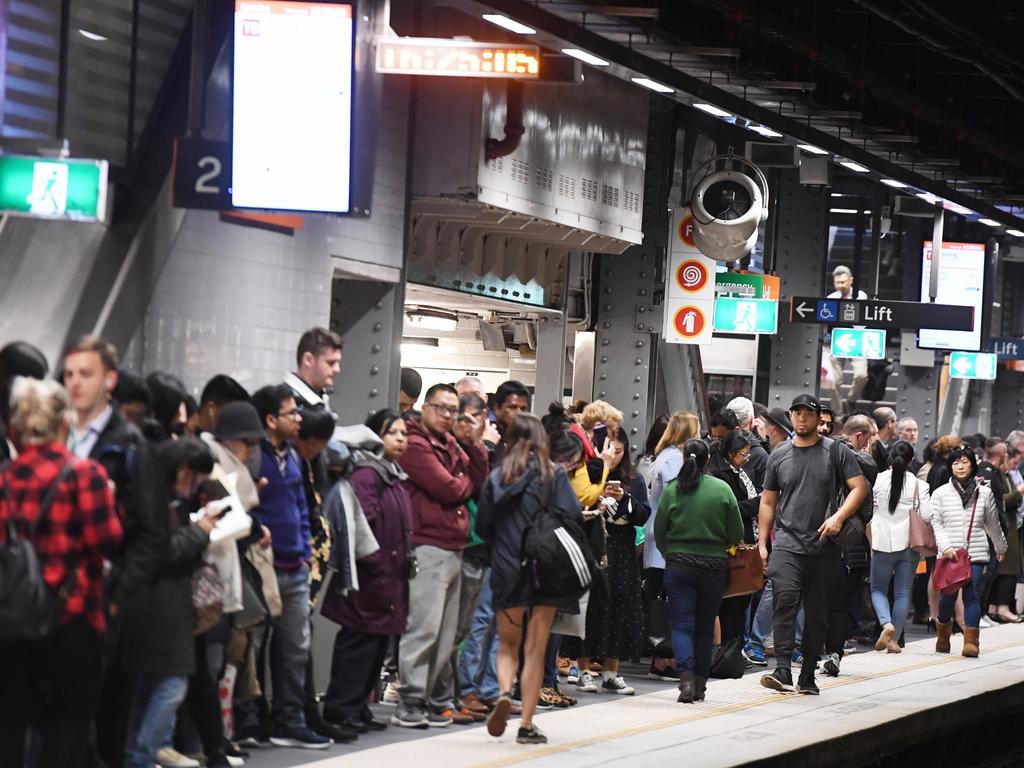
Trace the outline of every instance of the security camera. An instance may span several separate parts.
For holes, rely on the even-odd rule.
[[[711,259],[728,262],[739,260],[751,253],[757,242],[759,225],[768,217],[768,184],[763,172],[754,164],[741,157],[730,155],[715,156],[705,164],[707,172],[696,184],[691,194],[690,205],[694,220],[694,241],[698,249]]]

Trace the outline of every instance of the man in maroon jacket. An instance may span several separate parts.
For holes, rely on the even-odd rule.
[[[476,437],[476,423],[455,420],[459,410],[458,395],[453,387],[439,383],[426,392],[421,418],[408,420],[408,448],[399,461],[407,475],[406,486],[412,500],[414,513],[413,546],[419,574],[410,580],[408,625],[399,645],[400,704],[392,718],[392,724],[405,727],[444,727],[453,723],[448,702],[432,702],[429,695],[440,672],[452,653],[458,620],[462,551],[468,537],[469,519],[466,501],[481,489],[488,472],[487,453],[482,441]]]

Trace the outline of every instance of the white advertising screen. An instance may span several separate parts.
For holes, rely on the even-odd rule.
[[[937,303],[951,305],[970,306],[974,308],[974,326],[972,331],[953,331],[929,329],[920,329],[918,345],[924,348],[975,351],[980,350],[985,270],[985,245],[978,243],[943,242],[939,265]],[[921,302],[929,302],[933,252],[933,241],[925,241],[923,251]]]
[[[274,0],[236,0],[234,19],[233,121],[232,144],[232,202],[235,207],[344,213],[350,209],[353,60],[353,10],[352,5]]]

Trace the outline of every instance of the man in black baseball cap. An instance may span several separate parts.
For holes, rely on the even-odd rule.
[[[780,444],[770,454],[759,513],[759,548],[773,587],[773,626],[777,664],[774,672],[761,677],[763,687],[782,692],[794,691],[791,667],[795,651],[796,617],[802,601],[805,613],[802,644],[803,658],[796,690],[805,694],[818,695],[814,673],[825,638],[828,602],[827,586],[841,551],[831,538],[839,533],[845,520],[856,512],[867,491],[861,470],[851,450],[838,450],[834,472],[830,439],[818,434],[821,406],[815,395],[802,394],[793,399],[789,413],[795,434],[792,440]],[[837,481],[836,470],[849,490],[839,509],[834,509]],[[774,525],[775,537],[770,562],[768,558],[768,536]]]

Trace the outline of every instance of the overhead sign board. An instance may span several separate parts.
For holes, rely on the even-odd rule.
[[[180,138],[175,140],[172,171],[172,203],[174,207],[194,209],[228,210],[232,208],[229,185],[231,177],[231,148],[229,142],[211,141],[202,139]]]
[[[846,300],[815,297],[793,297],[791,301],[790,318],[792,322],[800,322],[828,324],[855,324],[870,327],[893,329],[905,328],[910,329],[933,328],[947,329],[952,331],[971,330],[974,322],[974,307],[901,301]]]
[[[717,298],[715,302],[714,323],[714,330],[718,332],[745,334],[773,334],[777,332],[778,314],[778,303],[774,300],[738,298]]]
[[[535,79],[539,77],[540,49],[534,45],[492,43],[426,38],[377,38],[376,72],[384,74],[396,74],[458,77]]]
[[[0,159],[0,213],[37,218],[95,222],[105,220],[108,183],[107,161],[2,155]]]
[[[851,328],[833,328],[831,334],[831,346],[830,351],[833,358],[844,358],[881,359],[885,357],[885,331],[881,329]]]
[[[995,354],[958,351],[953,351],[950,356],[950,376],[954,378],[984,380],[992,380],[996,379],[997,363],[997,358]]]
[[[232,153],[231,200],[234,207],[340,213],[350,211],[353,104],[353,78],[354,22],[352,5],[321,2],[293,2],[289,0],[236,0],[234,18],[234,57],[232,95]]]
[[[993,337],[991,340],[991,347],[992,353],[996,354],[998,359],[1003,360],[1024,360],[1024,338]]]
[[[964,243],[943,241],[939,261],[936,301],[946,304],[965,305],[974,307],[974,324],[965,328],[949,328],[943,325],[924,324],[919,326],[919,346],[933,349],[977,351],[981,349],[981,333],[984,303],[984,288],[986,269],[985,245],[981,243]],[[931,240],[923,244],[922,265],[921,301],[928,302],[930,296],[933,250]]]

